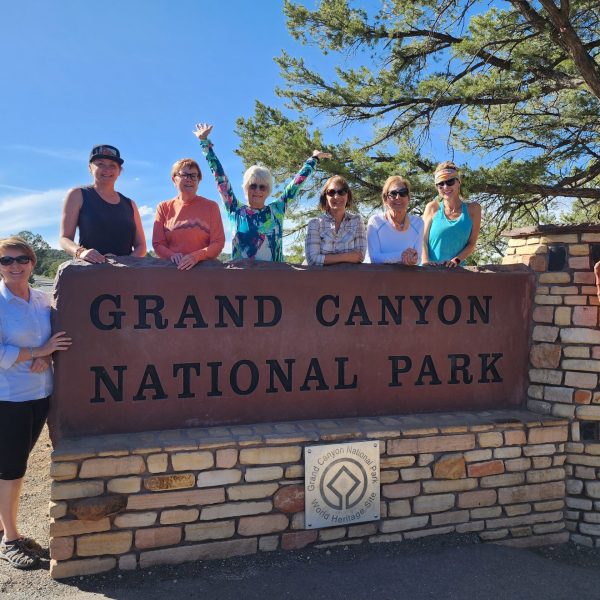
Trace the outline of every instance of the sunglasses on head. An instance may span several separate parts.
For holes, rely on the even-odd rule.
[[[387,193],[387,196],[392,198],[401,197],[407,197],[409,196],[409,192],[407,188],[403,188],[399,189],[391,190]]]
[[[342,196],[343,196],[347,195],[348,191],[348,189],[344,188],[342,189],[330,189],[326,191],[326,195],[330,197],[333,197],[337,195]]]
[[[30,256],[24,255],[20,255],[16,257],[8,256],[4,256],[0,258],[0,264],[3,266],[8,266],[12,265],[15,261],[19,264],[23,265],[28,264],[32,260]]]
[[[456,178],[450,178],[450,179],[437,183],[436,184],[437,187],[445,187],[443,186],[451,187],[455,184],[456,180]]]
[[[268,190],[268,186],[264,184],[251,183],[248,188],[254,191],[256,190],[263,191],[264,191]]]

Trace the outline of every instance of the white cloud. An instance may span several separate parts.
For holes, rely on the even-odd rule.
[[[36,154],[62,160],[87,164],[89,157],[90,150],[62,148],[46,148],[20,144],[13,144],[8,146],[4,146],[5,149],[20,151],[26,153]],[[128,158],[124,156],[125,162],[125,166],[132,166],[140,168],[152,168],[155,164],[148,160]]]
[[[49,226],[54,226],[58,231],[63,201],[68,189],[53,189],[45,191],[7,196],[0,196],[0,235],[5,236],[24,230],[34,231]]]
[[[86,163],[90,155],[83,150],[64,149],[44,148],[21,144],[15,144],[8,146],[8,149],[26,152],[27,153],[32,153],[59,159],[64,160],[80,162]]]
[[[6,189],[14,192],[33,193],[38,193],[41,191],[35,189],[27,188],[5,184],[0,183],[0,189]]]
[[[138,209],[140,216],[142,219],[149,216],[153,217],[155,213],[155,209],[149,206],[145,205],[140,205],[142,206],[138,206]]]

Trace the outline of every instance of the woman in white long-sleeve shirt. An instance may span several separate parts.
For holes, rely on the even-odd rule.
[[[372,263],[398,263],[408,265],[415,265],[421,262],[424,226],[423,221],[420,217],[408,213],[408,206],[410,199],[410,185],[407,179],[400,176],[391,176],[385,182],[382,193],[384,212],[373,216],[369,219],[367,229],[368,251]]]

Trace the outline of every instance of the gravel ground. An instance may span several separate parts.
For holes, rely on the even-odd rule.
[[[445,536],[402,543],[338,547],[329,550],[265,553],[222,561],[201,562],[132,572],[112,572],[108,574],[55,581],[49,577],[47,559],[39,570],[21,572],[0,561],[0,598],[8,600],[30,600],[36,598],[82,599],[111,598],[128,600],[162,598],[169,594],[227,600],[277,598],[343,599],[359,599],[376,596],[378,600],[405,598],[412,600],[431,598],[448,600],[474,597],[480,600],[561,599],[594,600],[600,599],[600,551],[567,544],[530,550],[507,548],[490,544],[478,544],[474,536]],[[21,532],[48,547],[49,458],[51,446],[46,428],[30,458],[20,513]]]

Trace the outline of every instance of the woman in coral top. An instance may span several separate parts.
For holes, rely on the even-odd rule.
[[[195,160],[186,158],[177,161],[173,166],[171,172],[172,180],[178,192],[177,197],[160,203],[157,208],[153,231],[153,247],[158,257],[170,260],[181,270],[189,270],[199,262],[209,259],[216,259],[223,248],[225,240],[223,225],[218,205],[213,201],[198,195],[197,190],[202,177],[199,166]]]

